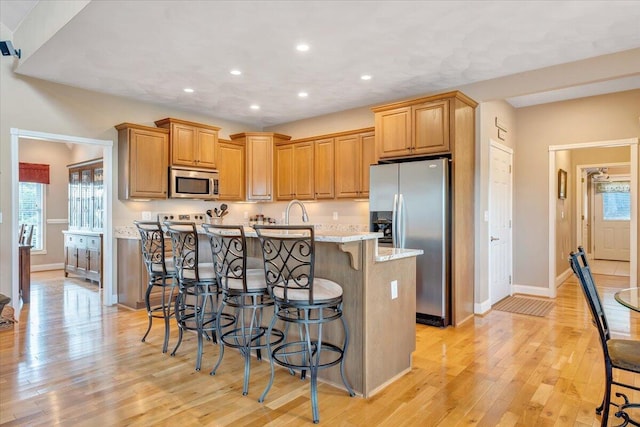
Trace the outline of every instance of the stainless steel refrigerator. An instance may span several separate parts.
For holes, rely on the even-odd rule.
[[[449,158],[374,165],[370,166],[370,231],[390,231],[391,237],[389,245],[399,248],[422,249],[424,254],[417,257],[416,286],[417,297],[416,318],[417,322],[437,326],[446,326],[450,324],[451,293],[450,287],[450,195]]]

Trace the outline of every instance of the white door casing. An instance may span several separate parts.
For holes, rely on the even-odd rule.
[[[512,294],[511,278],[512,274],[512,170],[513,152],[510,148],[491,140],[490,144],[489,171],[489,255],[489,294],[491,305]]]

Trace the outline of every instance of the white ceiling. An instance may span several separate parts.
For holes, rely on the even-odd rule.
[[[218,1],[109,1],[93,0],[36,52],[24,52],[16,71],[21,74],[78,87],[123,96],[262,127],[353,108],[367,106],[481,82],[528,71],[640,47],[640,2],[636,1]],[[515,89],[506,97],[515,107],[640,87],[640,69],[637,74],[579,87],[566,86],[534,94],[526,86]],[[1,1],[3,24],[19,33],[19,22],[37,1]],[[298,41],[310,44],[310,51],[301,54],[294,49]],[[228,72],[234,67],[243,70],[242,76],[233,76]],[[361,81],[361,74],[372,74],[372,80]],[[305,100],[296,95],[302,90],[309,94]],[[182,91],[186,86],[196,90],[191,95]],[[250,104],[260,104],[260,111],[250,110]]]

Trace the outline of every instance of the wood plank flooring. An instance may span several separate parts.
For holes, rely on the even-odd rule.
[[[273,387],[263,404],[256,401],[268,379],[269,363],[253,360],[249,396],[242,396],[242,357],[229,349],[216,377],[208,374],[219,353],[215,344],[206,344],[202,372],[194,371],[196,339],[189,333],[175,358],[161,352],[163,330],[158,321],[145,344],[140,341],[147,324],[146,313],[118,307],[103,307],[95,286],[76,279],[64,279],[62,272],[33,273],[31,303],[23,307],[18,325],[9,330],[0,330],[0,424],[8,426],[96,426],[202,425],[219,426],[294,426],[312,423],[308,382],[278,369]],[[595,426],[601,423],[594,410],[601,400],[604,383],[601,351],[580,290],[572,276],[559,289],[554,310],[544,318],[493,311],[482,317],[478,316],[458,328],[417,327],[417,346],[411,371],[370,399],[350,398],[343,389],[319,384],[320,423],[329,426]],[[640,339],[640,314],[629,311],[613,300],[614,291],[628,286],[628,277],[596,276],[615,336]],[[640,392],[629,396],[640,402]],[[170,347],[176,343],[174,327]]]

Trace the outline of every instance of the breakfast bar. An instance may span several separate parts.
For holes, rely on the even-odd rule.
[[[422,254],[421,250],[383,248],[378,246],[379,233],[327,231],[317,231],[315,237],[316,247],[315,276],[333,280],[343,287],[344,315],[351,334],[345,364],[346,375],[355,393],[368,398],[411,369],[412,354],[415,349],[416,269],[416,257]],[[115,235],[118,240],[118,259],[121,266],[140,257],[140,243],[134,227],[117,227]],[[130,293],[121,287],[144,286],[145,282],[138,284],[131,280],[132,271],[120,268],[118,275],[118,295]],[[321,380],[341,387],[340,369],[336,366],[320,372]],[[249,255],[257,255],[261,253],[255,230],[246,227]],[[329,325],[324,331],[326,340],[340,342],[344,339],[342,328],[337,325]],[[202,257],[211,257],[207,238],[203,234],[200,242]]]

